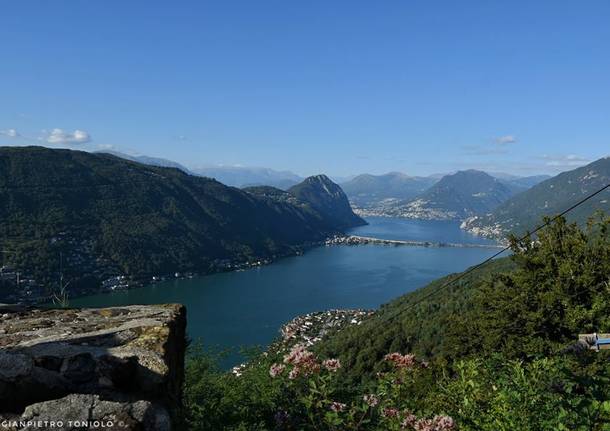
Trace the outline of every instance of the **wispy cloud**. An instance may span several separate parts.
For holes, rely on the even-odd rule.
[[[101,151],[108,150],[116,150],[116,148],[114,145],[110,144],[99,144],[95,147],[99,150],[103,150]]]
[[[500,145],[504,145],[517,143],[517,139],[515,136],[511,135],[506,135],[498,137],[497,137],[493,140],[496,144]]]
[[[10,138],[17,138],[21,136],[17,131],[17,130],[13,128],[8,128],[10,129],[0,130],[0,135]]]
[[[470,156],[479,156],[494,155],[505,154],[509,152],[504,148],[493,146],[494,147],[475,145],[466,145],[461,147],[463,155]]]
[[[517,138],[513,135],[505,135],[492,138],[483,145],[465,145],[461,147],[463,156],[482,156],[506,154],[509,152],[508,149],[509,144],[513,144],[517,143]]]
[[[559,169],[566,168],[582,166],[591,162],[591,160],[587,158],[572,154],[564,155],[550,155],[546,154],[541,157],[545,162],[546,166],[555,168]]]
[[[91,141],[91,137],[89,133],[85,131],[76,129],[72,132],[65,131],[58,128],[53,129],[43,138],[47,143],[57,145],[78,145],[87,143]]]

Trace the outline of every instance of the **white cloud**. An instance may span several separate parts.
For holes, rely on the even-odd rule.
[[[0,130],[0,135],[5,136],[11,138],[16,138],[21,136],[17,131],[17,130],[13,128],[9,128],[11,129]]]
[[[59,128],[55,128],[49,133],[45,140],[50,144],[69,145],[75,145],[87,143],[91,141],[91,136],[86,132],[78,129],[73,132],[67,132]]]
[[[504,135],[506,136],[501,136],[494,139],[494,142],[499,145],[503,145],[515,143],[517,142],[517,138],[515,136],[511,135]]]

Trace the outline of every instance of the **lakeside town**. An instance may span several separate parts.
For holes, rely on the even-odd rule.
[[[296,317],[284,325],[280,329],[280,337],[276,340],[268,347],[267,352],[286,352],[296,345],[301,345],[306,347],[310,347],[326,339],[333,334],[347,327],[354,325],[361,325],[364,320],[374,315],[374,311],[370,310],[356,309],[333,309],[325,311],[308,313]],[[240,376],[249,364],[242,363],[232,368],[231,371],[235,376]]]
[[[361,217],[392,217],[421,220],[459,220],[459,215],[454,211],[428,207],[429,202],[421,199],[417,199],[413,201],[406,201],[402,199],[392,198],[387,198],[376,202],[372,205],[364,207],[355,204],[351,202],[354,212]]]

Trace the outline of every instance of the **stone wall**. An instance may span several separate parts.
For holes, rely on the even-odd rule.
[[[165,430],[178,423],[184,372],[186,312],[182,305],[131,306],[95,309],[23,309],[0,306],[0,431],[7,429],[84,429],[101,428],[123,430]]]

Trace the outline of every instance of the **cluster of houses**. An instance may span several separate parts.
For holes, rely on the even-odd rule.
[[[107,291],[123,290],[131,287],[130,280],[124,275],[114,276],[109,278],[102,281],[101,286],[102,290]]]
[[[335,309],[326,311],[310,313],[297,317],[283,326],[280,331],[281,335],[280,345],[284,348],[288,348],[296,344],[311,346],[333,333],[350,325],[360,325],[364,319],[371,316],[374,312],[365,310],[355,309]]]
[[[212,261],[212,270],[220,272],[238,270],[243,270],[259,266],[267,265],[272,263],[272,259],[260,259],[249,261],[237,261],[229,259],[216,259]]]
[[[282,326],[280,330],[281,337],[269,346],[269,351],[276,352],[286,352],[293,346],[297,344],[303,345],[308,347],[313,345],[337,331],[352,325],[361,325],[363,321],[374,314],[374,311],[358,309],[334,309],[326,311],[311,313],[299,316]],[[233,367],[231,371],[234,375],[239,377],[247,366],[247,364],[242,364]]]

